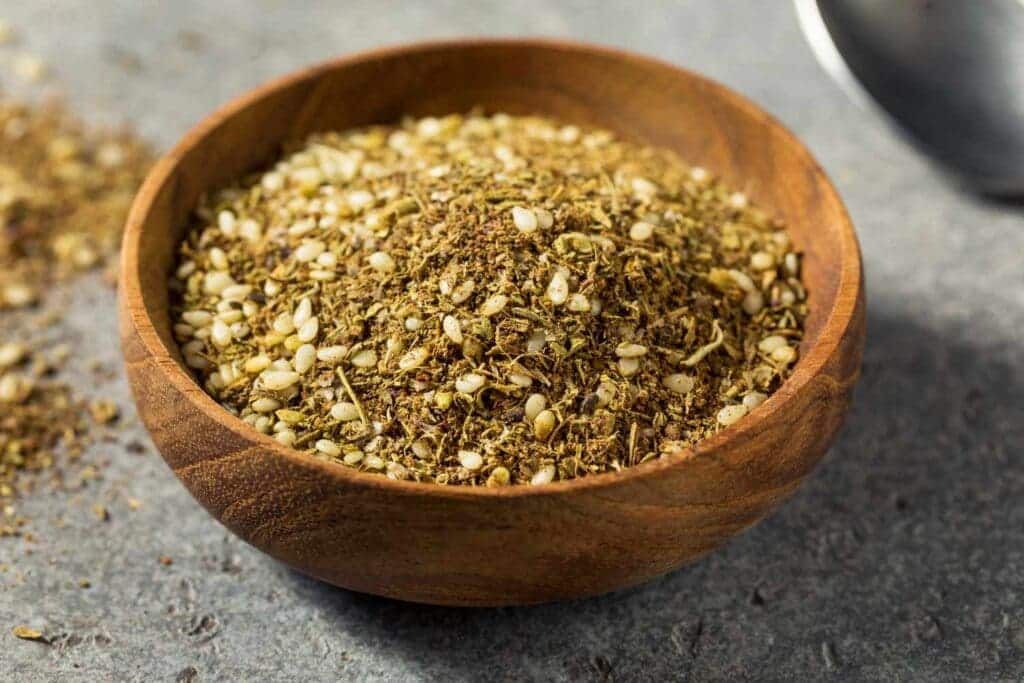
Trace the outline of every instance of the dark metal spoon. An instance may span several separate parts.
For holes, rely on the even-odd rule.
[[[802,27],[820,63],[858,102],[876,102],[920,148],[977,190],[988,194],[1024,196],[1024,0],[794,0]]]

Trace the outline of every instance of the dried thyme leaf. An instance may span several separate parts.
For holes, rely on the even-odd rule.
[[[540,484],[628,467],[658,457],[668,457],[744,417],[783,382],[795,360],[807,310],[798,254],[792,250],[784,226],[699,168],[690,168],[668,151],[622,142],[606,131],[584,129],[542,118],[470,113],[316,135],[290,146],[275,166],[204,198],[194,215],[172,282],[176,334],[186,361],[212,396],[254,428],[311,455],[399,479],[474,485]]]

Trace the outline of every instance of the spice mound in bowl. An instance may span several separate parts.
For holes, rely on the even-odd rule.
[[[603,130],[588,129],[543,118],[471,113],[314,135],[290,147],[275,166],[204,198],[185,237],[172,283],[174,331],[186,363],[220,404],[259,431],[296,450],[392,478],[455,485],[539,484],[617,470],[661,457],[684,457],[689,446],[740,420],[779,387],[795,362],[807,310],[799,260],[782,225],[701,168],[691,168],[670,151],[628,143]]]

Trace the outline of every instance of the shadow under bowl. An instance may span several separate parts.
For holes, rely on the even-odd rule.
[[[854,230],[834,189],[807,150],[768,114],[728,89],[695,74],[649,58],[594,46],[538,40],[476,40],[417,44],[364,53],[315,66],[257,88],[207,117],[155,166],[136,199],[127,224],[122,257],[119,312],[126,367],[141,417],[165,460],[196,499],[216,518],[245,541],[303,572],[345,588],[412,601],[451,605],[505,605],[535,603],[595,594],[645,581],[694,560],[760,519],[800,484],[829,446],[844,417],[859,370],[865,331],[861,262]],[[311,458],[256,432],[210,399],[185,368],[172,335],[167,284],[178,246],[199,196],[273,161],[283,144],[315,132],[473,109],[539,115],[608,128],[625,138],[674,150],[686,161],[709,169],[787,222],[802,259],[810,310],[800,357],[792,375],[769,400],[736,425],[697,445],[695,453],[665,458],[623,471],[536,487],[472,488],[397,481]]]

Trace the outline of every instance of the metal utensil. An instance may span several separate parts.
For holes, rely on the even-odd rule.
[[[1024,195],[1024,0],[794,0],[800,23],[820,63],[857,102],[878,104],[905,134],[920,148],[980,192],[1001,195]]]

